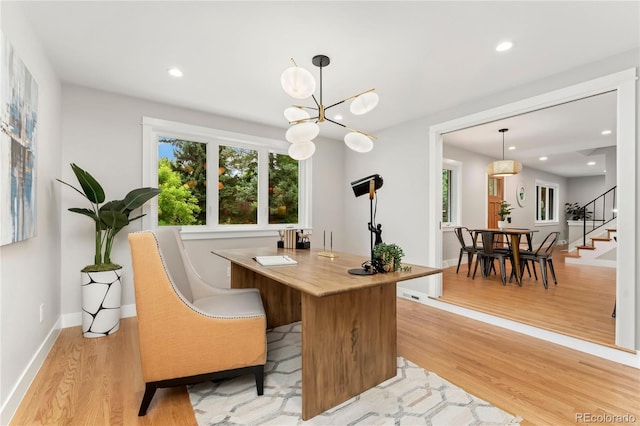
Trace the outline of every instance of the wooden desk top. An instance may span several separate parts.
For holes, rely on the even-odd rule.
[[[412,270],[408,272],[379,273],[374,275],[362,276],[348,274],[349,269],[360,268],[367,258],[356,255],[334,252],[338,257],[332,258],[317,256],[318,250],[299,250],[262,247],[258,248],[219,250],[211,252],[245,268],[303,292],[317,297],[321,297],[384,284],[389,284],[424,276],[441,273],[441,269],[403,263],[403,266],[411,266]],[[298,265],[262,266],[252,259],[256,256],[270,256],[273,255],[287,255],[297,261]]]

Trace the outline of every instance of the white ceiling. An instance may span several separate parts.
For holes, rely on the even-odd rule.
[[[344,123],[370,133],[543,78],[579,66],[634,49],[640,46],[640,2],[603,1],[460,2],[456,1],[349,1],[337,2],[317,1],[260,1],[256,2],[184,1],[32,1],[20,3],[47,52],[59,76],[67,82],[279,127],[288,128],[281,111],[293,102],[280,88],[280,75],[293,58],[318,78],[318,69],[310,63],[315,54],[327,54],[332,62],[323,72],[324,105],[329,104],[375,86],[380,98],[380,105],[366,116],[354,117],[344,110]],[[574,129],[559,130],[557,120],[547,119],[553,129],[534,128],[554,136],[557,143],[574,145],[592,136],[580,135],[578,139],[568,139]],[[535,135],[520,118],[515,118],[505,139],[514,143]],[[330,123],[322,123],[321,136],[342,139],[345,130]],[[497,53],[494,46],[507,38],[516,44],[509,52]],[[180,79],[169,77],[166,70],[177,66],[186,74]],[[497,132],[483,137],[495,145],[501,140]]]
[[[508,128],[504,136],[505,145],[504,159],[518,159],[524,166],[567,177],[603,175],[605,171],[605,148],[616,145],[616,92],[607,93],[505,119],[465,129],[444,135],[442,143],[501,160],[503,153],[502,135],[498,129]],[[604,130],[611,130],[611,134],[603,135]],[[541,156],[548,157],[545,161],[540,161]],[[588,166],[589,162],[596,162]]]

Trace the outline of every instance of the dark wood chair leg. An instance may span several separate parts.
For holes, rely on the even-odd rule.
[[[254,367],[254,373],[256,382],[257,394],[258,395],[263,395],[264,393],[264,365],[259,365]]]
[[[145,416],[148,408],[155,393],[157,389],[157,385],[153,383],[146,383],[144,396],[141,403],[139,411],[138,416]]]

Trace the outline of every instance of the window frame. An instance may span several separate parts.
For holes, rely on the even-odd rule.
[[[440,218],[443,229],[444,228],[452,228],[461,225],[462,221],[461,219],[462,211],[461,201],[462,195],[462,163],[463,162],[451,159],[443,158],[441,169],[451,170],[450,195],[449,193],[450,209],[450,219],[454,219],[447,222],[442,221],[442,214]]]
[[[282,228],[310,229],[312,225],[311,216],[312,160],[298,161],[298,214],[299,222],[295,224],[268,224],[269,198],[268,189],[269,179],[268,152],[287,155],[289,142],[182,123],[149,117],[142,117],[142,178],[143,186],[158,187],[158,136],[163,136],[187,140],[207,144],[207,162],[218,165],[219,145],[258,150],[258,223],[249,225],[241,224],[219,225],[218,220],[219,206],[217,185],[209,185],[207,193],[207,225],[195,225],[179,226],[183,239],[232,238],[274,236]],[[142,207],[145,215],[142,219],[144,229],[157,229],[158,203],[155,197]],[[217,167],[207,167],[207,182],[217,181],[217,177],[209,174],[217,172]]]
[[[534,225],[552,225],[559,224],[559,184],[552,182],[537,180],[535,182],[535,214]],[[547,193],[547,200],[548,198],[549,189],[553,189],[554,191],[552,211],[554,219],[550,220],[546,219],[539,219],[540,215],[540,188],[545,188]],[[547,218],[548,216],[549,209],[547,209]]]

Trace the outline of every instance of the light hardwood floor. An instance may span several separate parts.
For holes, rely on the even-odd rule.
[[[576,413],[634,415],[640,423],[640,370],[625,366],[452,314],[411,301],[398,299],[398,343],[399,354],[461,387],[471,393],[513,414],[522,416],[525,424],[558,425],[575,423]],[[122,321],[120,330],[114,335],[96,339],[82,339],[79,327],[63,329],[54,346],[20,406],[11,424],[20,425],[50,424],[55,425],[194,425],[195,419],[185,387],[157,391],[146,417],[136,417],[143,390],[137,343],[136,318],[127,318]]]
[[[615,347],[615,319],[611,316],[615,301],[616,268],[611,268],[570,264],[565,264],[560,252],[556,251],[554,262],[558,285],[554,285],[550,277],[547,290],[542,284],[539,267],[537,281],[525,271],[522,288],[514,282],[502,285],[497,261],[496,266],[498,273],[482,279],[479,269],[475,279],[467,276],[467,264],[461,265],[458,275],[454,266],[443,270],[443,301],[552,331],[600,344]],[[510,271],[509,261],[506,269]]]

